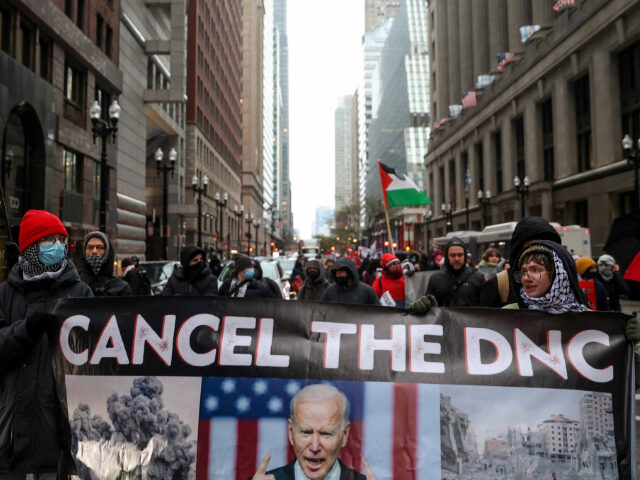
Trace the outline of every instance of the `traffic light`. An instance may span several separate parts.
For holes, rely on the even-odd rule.
[[[389,245],[389,241],[385,241],[384,244],[385,247],[388,247]]]
[[[254,252],[253,251],[253,247],[250,247],[249,250],[250,253]]]
[[[397,248],[397,244],[395,241],[392,245],[392,246],[395,250]]]
[[[408,246],[406,246],[405,249],[405,251],[409,252],[410,251],[410,247]]]
[[[273,242],[270,242],[270,246],[273,247],[275,246],[275,242],[271,241]]]

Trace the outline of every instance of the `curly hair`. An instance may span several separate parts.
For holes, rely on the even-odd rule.
[[[534,262],[541,265],[544,265],[545,269],[549,272],[549,277],[552,283],[555,276],[555,268],[554,264],[553,251],[549,248],[545,246],[537,244],[533,244],[525,249],[521,254],[518,261],[518,269],[520,270],[525,263]]]

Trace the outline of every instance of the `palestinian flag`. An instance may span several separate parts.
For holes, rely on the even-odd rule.
[[[379,167],[380,177],[385,203],[387,208],[399,206],[415,206],[432,204],[432,202],[425,193],[419,190],[417,186],[408,176],[398,173],[393,169],[378,161]]]

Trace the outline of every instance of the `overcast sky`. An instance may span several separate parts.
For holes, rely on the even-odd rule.
[[[288,5],[290,162],[290,175],[292,186],[294,226],[303,238],[311,238],[312,228],[316,208],[322,206],[334,207],[334,113],[339,97],[354,93],[359,84],[362,73],[361,38],[364,31],[364,0],[325,0],[321,2],[309,0],[289,0]]]

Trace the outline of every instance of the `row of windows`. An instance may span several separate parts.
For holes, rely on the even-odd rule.
[[[92,195],[94,200],[100,200],[101,164],[90,160],[85,161],[85,158],[81,155],[63,148],[62,162],[63,180],[63,190],[79,193],[83,193],[84,189],[83,181],[85,168],[91,168],[93,172]]]

